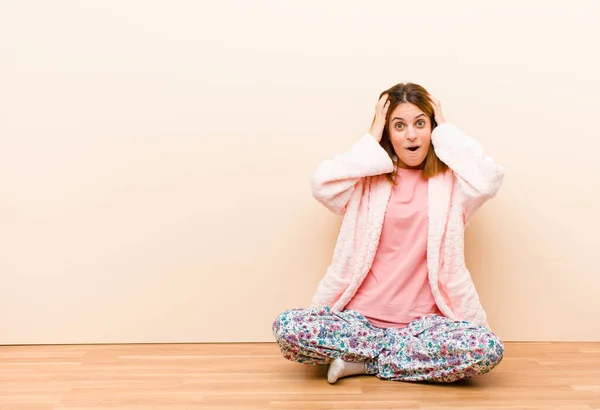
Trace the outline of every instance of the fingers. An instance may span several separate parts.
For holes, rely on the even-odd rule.
[[[376,108],[376,117],[382,118],[386,118],[385,117],[389,108],[390,102],[388,98],[388,94],[383,94],[377,103]]]
[[[385,94],[381,96],[381,97],[378,101],[376,108],[379,110],[383,108],[387,102],[389,102],[388,98],[388,94]]]
[[[391,101],[387,100],[384,106],[382,111],[382,115],[385,117],[386,116],[389,109],[390,103],[390,102]]]
[[[427,95],[427,96],[430,101],[431,101],[434,106],[438,108],[440,107],[440,103],[439,100],[438,100],[430,94]]]
[[[438,100],[430,94],[426,95],[432,104],[436,121],[437,121],[438,125],[442,123],[446,122],[442,114],[441,104],[439,100]]]

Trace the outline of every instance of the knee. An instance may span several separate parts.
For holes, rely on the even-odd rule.
[[[499,364],[503,358],[504,354],[504,345],[502,341],[498,336],[493,333],[488,331],[480,340],[483,342],[477,350],[478,355],[481,362],[491,369]]]
[[[279,314],[275,319],[272,324],[272,332],[276,339],[280,339],[285,329],[286,317],[287,317],[288,311]]]
[[[504,345],[501,339],[495,334],[491,333],[491,336],[488,341],[487,358],[493,366],[495,366],[500,363],[503,358],[504,354]]]
[[[294,330],[294,323],[298,321],[299,313],[299,309],[290,309],[292,310],[287,310],[277,316],[274,321],[272,325],[272,331],[275,338],[278,342],[284,341],[291,342],[295,340],[296,336]]]

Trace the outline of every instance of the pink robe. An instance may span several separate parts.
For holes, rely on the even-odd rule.
[[[436,154],[451,169],[428,180],[428,213],[427,264],[429,285],[437,305],[443,315],[453,320],[463,320],[488,327],[487,318],[466,265],[464,255],[464,229],[471,215],[485,202],[495,196],[502,184],[504,169],[485,154],[481,145],[453,124],[443,123],[434,129],[431,138]],[[353,297],[371,269],[381,234],[383,221],[392,187],[385,174],[394,170],[393,163],[388,154],[370,134],[365,134],[349,151],[322,162],[311,179],[314,197],[334,213],[344,215],[331,263],[319,284],[311,304],[311,308],[329,306],[333,312],[341,311]]]

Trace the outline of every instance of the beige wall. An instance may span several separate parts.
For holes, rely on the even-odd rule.
[[[600,340],[600,270],[596,262],[600,209],[597,117],[600,88],[597,50],[599,2],[469,2],[344,2],[218,1],[77,1],[7,0],[0,4],[0,343],[188,342],[207,341],[271,341],[271,320],[283,309],[306,306],[330,259],[340,220],[311,198],[309,178],[319,161],[347,148],[368,129],[378,92],[402,80],[422,83],[442,101],[446,117],[480,140],[507,172],[502,192],[476,216],[467,235],[468,262],[493,328],[506,340]]]

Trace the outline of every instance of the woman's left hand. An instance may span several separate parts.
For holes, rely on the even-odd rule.
[[[445,123],[446,121],[442,115],[441,104],[437,99],[430,94],[428,94],[428,97],[433,107],[434,111],[434,116],[435,120],[438,125],[441,124]]]

